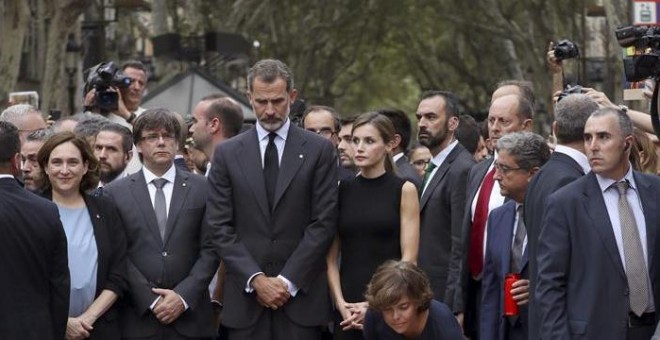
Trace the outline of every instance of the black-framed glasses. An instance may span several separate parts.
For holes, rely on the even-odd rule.
[[[332,136],[336,133],[333,129],[325,127],[324,128],[318,129],[314,129],[308,128],[307,130],[311,132],[313,132],[322,136],[326,138],[330,138]]]
[[[175,139],[175,135],[172,133],[163,133],[161,134],[155,133],[151,134],[149,134],[141,138],[142,140],[151,143],[159,142],[162,137],[163,142],[164,141],[171,141]]]
[[[524,170],[526,171],[527,169],[521,167],[515,168],[510,167],[506,165],[501,164],[496,161],[494,163],[494,167],[500,172],[505,175],[509,175],[507,174],[512,171]]]
[[[414,167],[421,168],[426,168],[430,161],[430,160],[423,159],[419,159],[412,162],[411,163]]]

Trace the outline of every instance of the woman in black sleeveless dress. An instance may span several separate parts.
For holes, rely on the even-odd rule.
[[[394,136],[394,127],[388,118],[377,113],[367,113],[362,115],[354,122],[353,133],[354,161],[360,172],[356,178],[348,181],[341,181],[339,189],[339,211],[338,232],[327,258],[329,286],[339,315],[335,328],[335,339],[363,339],[361,328],[368,307],[363,294],[372,275],[378,266],[387,260],[393,259],[416,262],[419,242],[419,204],[417,190],[413,184],[397,177],[394,171],[390,153]]]

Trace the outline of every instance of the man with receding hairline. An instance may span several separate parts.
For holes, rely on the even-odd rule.
[[[557,142],[554,151],[549,160],[532,179],[529,184],[526,195],[526,203],[524,207],[525,224],[527,228],[529,259],[530,296],[529,311],[529,339],[538,339],[538,324],[539,320],[537,304],[534,293],[537,279],[537,265],[536,256],[538,240],[545,210],[547,198],[555,191],[581,177],[590,171],[590,167],[585,151],[583,138],[584,126],[590,114],[598,109],[598,104],[586,94],[573,94],[565,97],[556,104],[554,116],[555,120],[552,125],[552,130]]]
[[[488,158],[473,166],[469,173],[468,180],[467,198],[463,223],[463,235],[464,261],[461,271],[461,283],[457,292],[455,312],[465,311],[466,335],[472,337],[476,337],[478,331],[480,288],[483,268],[484,252],[487,236],[486,224],[489,212],[504,203],[505,197],[501,195],[499,183],[495,181],[493,177],[495,172],[494,163],[497,159],[497,151],[492,158]],[[506,94],[492,99],[487,120],[490,142],[495,146],[498,139],[508,133],[522,131],[531,131],[532,125],[533,108],[531,103],[522,96],[515,94]]]
[[[633,141],[631,120],[625,113],[616,109],[598,109],[587,119],[584,130],[584,146],[592,171],[586,175],[565,186],[549,196],[538,243],[538,278],[535,295],[540,314],[540,336],[544,339],[650,339],[657,323],[657,309],[660,304],[660,271],[657,266],[660,204],[660,178],[633,171],[629,158]]]

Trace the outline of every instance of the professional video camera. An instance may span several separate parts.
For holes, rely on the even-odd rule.
[[[660,27],[648,26],[629,26],[617,28],[615,32],[619,45],[625,48],[630,47],[634,47],[638,49],[651,49],[646,53],[624,58],[624,68],[626,79],[631,82],[641,81],[641,80],[652,77],[656,78],[660,76]]]
[[[128,88],[132,82],[132,78],[125,76],[113,62],[104,62],[92,67],[86,71],[87,75],[85,87],[85,93],[92,89],[96,89],[95,102],[94,108],[98,108],[103,112],[108,112],[118,110],[118,93],[110,88]]]
[[[577,45],[569,40],[564,39],[559,41],[555,44],[554,51],[555,58],[559,61],[566,59],[578,57],[579,55],[579,50]]]

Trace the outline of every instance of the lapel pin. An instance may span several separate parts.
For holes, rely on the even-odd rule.
[[[183,183],[182,186],[185,187],[186,185],[186,183]]]
[[[303,158],[303,154],[299,154],[299,158],[302,159]]]
[[[96,218],[99,219],[100,219],[100,215],[98,214],[96,214]]]

